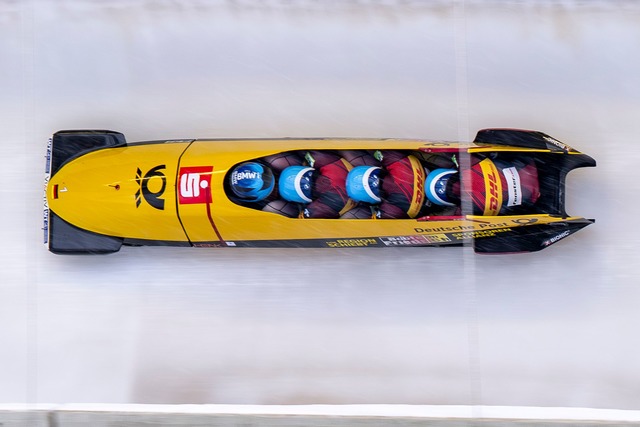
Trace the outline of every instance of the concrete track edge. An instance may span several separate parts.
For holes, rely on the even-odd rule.
[[[489,406],[374,405],[162,405],[128,404],[0,404],[0,427],[108,427],[119,426],[136,427],[165,426],[220,427],[238,426],[249,427],[270,427],[335,426],[340,427],[399,426],[408,427],[429,425],[439,427],[486,426],[510,427],[535,425],[539,427],[550,426],[640,426],[640,411],[578,408],[503,407]]]

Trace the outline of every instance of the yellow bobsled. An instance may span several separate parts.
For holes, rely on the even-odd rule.
[[[94,130],[62,131],[53,134],[48,146],[45,194],[45,240],[51,252],[65,254],[117,252],[121,246],[158,245],[205,247],[376,247],[458,245],[472,241],[477,252],[524,252],[541,250],[595,221],[567,215],[564,206],[565,176],[573,168],[596,165],[592,158],[540,132],[509,129],[487,129],[479,132],[473,143],[466,143],[397,139],[215,139],[174,140],[127,143],[120,132]],[[540,196],[530,207],[505,213],[494,210],[474,212],[469,196],[463,196],[456,207],[446,210],[421,206],[418,214],[403,219],[353,218],[305,218],[301,215],[290,217],[239,202],[229,193],[229,172],[239,164],[283,153],[303,153],[310,150],[336,152],[345,149],[366,151],[383,150],[401,151],[418,159],[427,171],[444,160],[459,170],[470,167],[470,159],[525,159],[536,164]]]

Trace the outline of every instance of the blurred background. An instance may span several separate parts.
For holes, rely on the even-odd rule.
[[[367,403],[554,406],[640,409],[640,371],[638,259],[638,224],[640,105],[640,4],[633,1],[291,0],[0,0],[0,115],[2,166],[0,170],[0,402],[332,404]],[[478,128],[511,127],[540,130],[596,158],[598,168],[574,171],[568,178],[568,213],[598,220],[595,225],[536,254],[478,257],[469,248],[309,249],[235,249],[127,248],[111,256],[54,256],[42,244],[42,194],[46,140],[57,129],[104,128],[122,131],[129,140],[218,137],[398,137],[471,141]]]

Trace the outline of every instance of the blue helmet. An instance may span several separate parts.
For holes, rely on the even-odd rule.
[[[353,200],[359,202],[364,202],[372,204],[376,204],[381,202],[380,193],[381,180],[380,179],[381,168],[373,166],[356,166],[349,173],[346,180],[346,188],[348,196]]]
[[[310,203],[312,200],[312,178],[315,168],[304,166],[289,166],[282,171],[279,180],[279,191],[282,198],[290,202],[305,203]]]
[[[458,172],[456,169],[436,169],[428,173],[425,183],[425,193],[429,201],[437,205],[444,206],[455,206],[455,204],[449,201],[447,195],[447,184],[452,175]]]
[[[275,180],[272,171],[268,168],[257,162],[247,162],[239,165],[234,168],[230,176],[230,186],[234,194],[244,201],[251,202],[256,202],[264,199],[271,194],[275,186]]]

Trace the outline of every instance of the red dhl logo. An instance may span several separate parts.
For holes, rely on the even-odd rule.
[[[489,181],[489,192],[490,196],[489,201],[489,209],[493,210],[497,210],[498,206],[498,197],[497,186],[496,181],[497,179],[494,173],[490,173],[487,177]]]
[[[480,162],[480,166],[485,180],[485,190],[486,198],[484,211],[483,215],[488,216],[494,216],[498,214],[502,205],[502,186],[497,169],[492,161],[488,159],[486,159]]]

